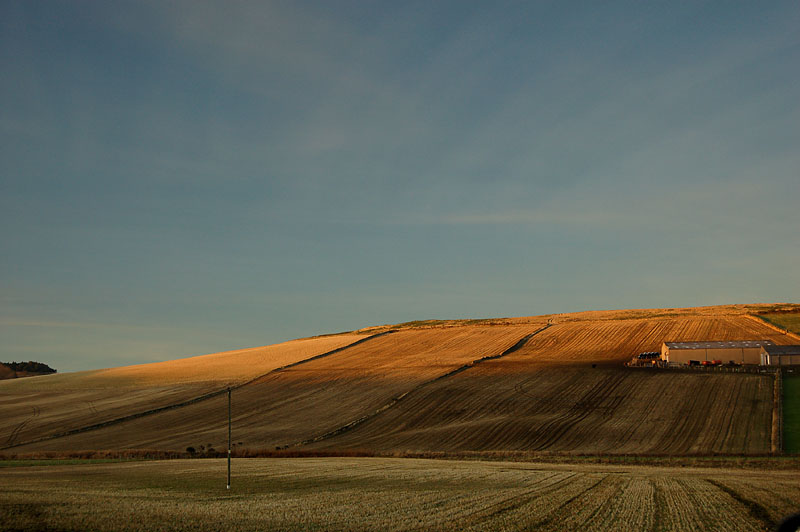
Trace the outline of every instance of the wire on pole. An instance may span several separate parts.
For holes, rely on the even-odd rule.
[[[231,389],[229,386],[227,391],[228,399],[228,442],[227,465],[227,489],[230,490],[231,480]]]

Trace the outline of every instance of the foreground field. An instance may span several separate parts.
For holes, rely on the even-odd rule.
[[[251,459],[234,461],[233,489],[225,491],[225,460],[199,460],[0,468],[0,522],[5,530],[465,530],[689,530],[750,531],[768,530],[800,505],[800,487],[797,470],[761,472],[753,470],[487,462],[468,462],[375,458],[322,458],[314,459]]]

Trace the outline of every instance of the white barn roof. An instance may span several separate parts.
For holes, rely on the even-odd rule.
[[[738,341],[715,341],[677,342],[665,342],[666,346],[671,349],[685,349],[689,350],[710,349],[728,349],[751,348],[755,348],[774,345],[770,340],[740,340]]]

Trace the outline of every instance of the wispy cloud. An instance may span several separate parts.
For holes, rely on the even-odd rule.
[[[580,226],[591,224],[601,224],[605,225],[624,221],[625,217],[617,213],[604,212],[597,210],[593,212],[564,212],[539,210],[525,211],[512,210],[507,212],[486,213],[480,214],[456,214],[446,215],[432,221],[445,224],[460,225],[530,225],[546,227],[555,225]]]
[[[106,330],[115,329],[113,330],[136,331],[140,332],[149,331],[157,331],[174,330],[174,327],[146,325],[126,324],[117,323],[61,321],[2,317],[0,320],[0,327],[20,327],[43,328],[56,328],[77,329],[94,330],[99,329]]]

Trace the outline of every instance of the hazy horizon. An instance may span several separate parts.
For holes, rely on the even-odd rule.
[[[1,262],[0,361],[39,360],[63,372],[166,360],[410,320],[526,316],[574,311],[800,301],[800,208],[800,32],[800,6],[795,2],[606,3],[340,2],[141,2],[120,4],[10,1],[0,4],[0,170],[3,241]]]

